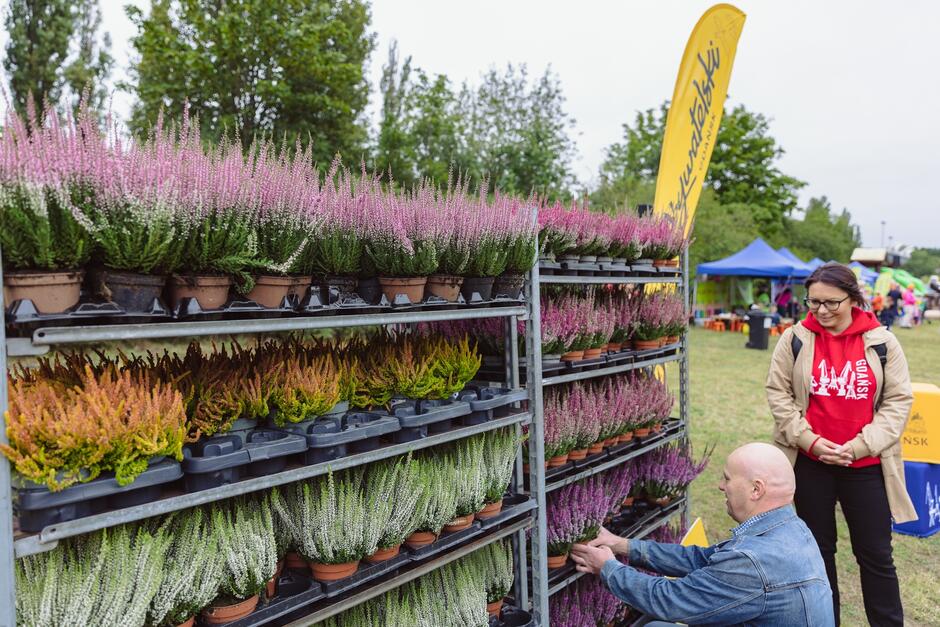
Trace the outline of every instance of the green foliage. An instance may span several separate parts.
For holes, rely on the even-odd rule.
[[[365,537],[368,553],[372,553],[379,549],[386,549],[399,545],[416,530],[420,522],[419,507],[424,500],[418,462],[409,456],[371,465],[367,470],[365,487],[366,509],[371,514],[366,522]]]
[[[254,282],[251,274],[266,267],[269,262],[259,258],[257,237],[250,218],[244,212],[233,210],[217,210],[189,225],[174,271],[190,274],[201,274],[214,273],[232,275],[236,281],[241,292],[246,293],[253,287]]]
[[[211,527],[224,567],[220,592],[242,601],[261,592],[274,574],[278,557],[271,507],[267,497],[261,498],[250,496],[212,504]]]
[[[402,241],[386,237],[378,237],[367,242],[365,246],[365,250],[371,262],[376,269],[379,275],[389,277],[423,277],[434,273],[438,266],[438,248],[432,240],[419,240],[411,242],[410,250]]]
[[[854,249],[862,244],[858,227],[851,223],[851,214],[845,209],[839,214],[833,212],[826,196],[820,198],[811,198],[804,212],[802,220],[785,218],[786,235],[777,241],[785,241],[793,253],[806,260],[816,257],[823,259],[834,259],[844,263],[848,262]]]
[[[334,276],[356,276],[361,272],[364,255],[364,243],[357,232],[353,229],[341,229],[325,226],[323,230],[313,235],[301,263],[300,271],[304,274],[310,274]]]
[[[484,584],[488,603],[500,601],[509,593],[513,583],[513,563],[512,546],[510,542],[504,540],[489,545],[469,555],[467,560],[478,572]]]
[[[204,136],[217,140],[229,129],[239,129],[242,140],[248,143],[256,133],[296,135],[311,147],[314,160],[328,164],[336,152],[357,156],[367,139],[362,117],[368,99],[367,60],[375,39],[368,31],[370,16],[368,5],[360,0],[331,0],[313,3],[302,0],[243,0],[221,3],[208,0],[153,0],[149,14],[131,5],[126,11],[138,30],[132,41],[139,57],[131,67],[132,85],[122,85],[138,96],[130,126],[137,131],[147,130],[163,107],[173,117],[180,115],[187,100],[200,120]]]
[[[926,279],[931,275],[940,273],[940,248],[915,248],[911,253],[909,260],[901,267],[912,275]]]
[[[84,221],[80,222],[71,211],[68,196],[62,193],[24,183],[17,185],[0,185],[0,249],[2,253],[4,267],[9,270],[57,270],[81,268],[88,260],[91,253],[92,243]]]
[[[472,251],[468,265],[464,272],[465,276],[474,277],[495,277],[503,273],[507,268],[509,250],[505,241],[493,238],[486,238]]]
[[[696,212],[693,239],[689,249],[689,267],[694,270],[697,264],[723,258],[740,250],[758,236],[758,228],[754,219],[754,212],[751,206],[739,203],[724,205],[718,202],[712,190],[704,190]]]
[[[77,57],[63,69],[64,78],[70,89],[72,96],[72,109],[78,109],[82,95],[87,89],[87,97],[91,109],[102,112],[109,94],[104,82],[109,75],[114,64],[114,60],[110,53],[111,39],[108,33],[103,34],[101,47],[97,41],[97,34],[101,24],[101,11],[97,0],[73,0],[72,4],[75,15],[75,30],[77,37]]]
[[[510,483],[519,446],[526,436],[522,435],[517,436],[514,429],[508,428],[490,432],[483,437],[483,465],[485,497],[485,504],[493,503],[502,498]]]
[[[179,266],[183,247],[186,241],[181,235],[181,230],[170,207],[164,206],[141,207],[130,205],[134,201],[128,200],[128,205],[122,209],[101,210],[86,205],[85,211],[94,226],[93,233],[103,264],[110,269],[149,274],[165,274]]]
[[[507,243],[507,251],[506,272],[515,273],[526,273],[534,265],[536,256],[536,242],[534,237],[517,237]]]

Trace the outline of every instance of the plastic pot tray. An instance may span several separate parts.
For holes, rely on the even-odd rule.
[[[403,545],[401,553],[393,558],[378,563],[372,564],[363,561],[358,569],[353,575],[334,582],[324,582],[320,584],[327,598],[332,598],[379,577],[396,570],[412,561],[412,557]]]
[[[258,428],[249,432],[244,443],[239,435],[217,435],[184,447],[183,467],[185,488],[189,493],[228,484],[240,480],[244,475],[261,476],[280,472],[286,467],[288,455],[304,452],[307,448],[307,442],[304,437],[272,429]]]
[[[583,460],[577,460],[573,462],[574,469],[579,470],[593,465],[608,458],[610,453],[604,448],[601,452],[587,455]]]
[[[316,602],[326,597],[320,585],[308,576],[295,572],[286,570],[278,577],[277,592],[271,599],[264,601],[249,615],[241,619],[226,623],[225,627],[251,627],[268,623],[299,608]]]
[[[304,423],[286,425],[278,429],[304,437],[308,448],[304,456],[304,464],[312,464],[334,460],[352,454],[365,452],[376,449],[381,445],[380,437],[400,430],[399,418],[393,416],[371,412],[349,412],[344,414],[323,416],[315,420]]]
[[[461,401],[443,400],[405,400],[393,406],[391,412],[399,421],[401,428],[395,435],[395,441],[399,443],[413,441],[427,437],[429,433],[440,433],[448,431],[451,427],[453,419],[463,417],[471,412],[470,403]]]
[[[177,480],[184,475],[179,463],[168,458],[153,463],[130,484],[121,487],[111,472],[86,483],[73,485],[59,492],[51,492],[46,487],[30,482],[24,482],[23,486],[17,488],[17,508],[20,529],[29,532],[37,532],[49,525],[81,518],[106,511],[142,504],[159,499],[163,485]]]
[[[421,561],[438,554],[482,533],[483,529],[480,525],[479,521],[474,520],[469,528],[456,532],[443,534],[437,540],[431,544],[417,549],[410,549],[410,553],[412,561]]]
[[[508,495],[503,498],[503,509],[496,515],[486,519],[477,519],[481,527],[484,530],[492,528],[534,509],[537,505],[534,498],[524,495]]]
[[[5,322],[14,329],[30,332],[37,327],[52,325],[61,326],[95,324],[93,323],[110,324],[117,322],[130,323],[155,322],[170,319],[170,313],[159,299],[154,299],[150,309],[146,311],[134,311],[126,310],[115,303],[92,301],[84,299],[66,312],[51,314],[41,314],[30,299],[14,301],[5,313]]]
[[[246,299],[231,299],[218,309],[203,309],[195,298],[187,297],[182,299],[172,311],[172,317],[179,320],[196,319],[214,320],[221,319],[262,318],[278,317],[295,313],[293,302],[288,296],[282,300],[281,306],[273,308],[264,307],[251,300]]]
[[[495,418],[500,418],[510,414],[512,408],[508,406],[513,403],[528,400],[528,391],[523,389],[512,389],[471,384],[458,394],[458,400],[470,403],[470,413],[462,418],[462,425],[467,426],[481,424]]]
[[[533,616],[529,613],[514,607],[504,605],[499,617],[491,617],[489,627],[535,627],[535,622]]]

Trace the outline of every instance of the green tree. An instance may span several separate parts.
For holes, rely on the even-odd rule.
[[[22,113],[31,108],[38,113],[42,111],[44,100],[54,106],[60,105],[68,86],[73,105],[77,105],[82,91],[88,86],[92,91],[93,105],[100,106],[106,93],[105,83],[112,65],[109,53],[110,37],[105,33],[102,47],[97,45],[97,33],[101,19],[97,0],[10,0],[5,17],[5,23],[8,39],[3,65],[7,72],[15,106]],[[78,55],[69,62],[73,39]]]
[[[772,238],[782,233],[785,217],[797,208],[797,192],[805,183],[780,171],[776,163],[785,152],[770,134],[769,120],[762,114],[749,111],[741,104],[723,114],[705,183],[714,192],[719,203],[743,203],[755,208],[754,220],[765,237]],[[611,198],[606,188],[618,189],[624,179],[656,180],[669,103],[664,103],[658,110],[650,109],[637,113],[633,124],[624,124],[624,139],[608,147],[600,172],[601,183],[597,197],[602,200]]]
[[[367,137],[363,117],[369,91],[365,66],[374,44],[374,36],[367,31],[371,16],[364,0],[324,0],[317,2],[298,0],[153,0],[149,15],[132,5],[126,9],[138,32],[132,42],[139,56],[131,67],[132,83],[122,87],[136,92],[138,100],[133,109],[131,125],[135,131],[146,131],[162,108],[173,117],[181,114],[187,100],[200,121],[203,134],[213,141],[236,128],[246,144],[257,133],[298,135],[311,145],[315,159],[327,163],[340,151],[351,161],[360,158]]]
[[[816,257],[827,260],[832,259],[847,263],[854,249],[860,245],[860,232],[858,227],[851,222],[851,214],[845,209],[838,213],[834,212],[826,196],[810,199],[801,219],[785,218],[785,235],[773,241],[775,246],[786,245],[798,256],[804,259]]]
[[[758,228],[754,218],[754,207],[743,203],[720,204],[712,190],[705,189],[701,197],[696,213],[692,244],[689,250],[689,262],[692,272],[699,263],[721,259],[738,251],[758,237]]]
[[[901,267],[913,275],[922,278],[927,278],[931,275],[940,273],[940,248],[916,248],[911,252],[910,259]]]

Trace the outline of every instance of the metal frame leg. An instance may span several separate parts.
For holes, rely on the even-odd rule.
[[[15,603],[15,575],[14,564],[11,468],[7,458],[0,454],[0,627],[16,627]],[[3,375],[0,379],[0,443],[7,444],[5,417],[8,405],[7,384],[7,361],[5,327],[0,324],[0,366]],[[4,308],[2,298],[0,294],[0,312]],[[0,268],[0,283],[2,283],[2,268]]]

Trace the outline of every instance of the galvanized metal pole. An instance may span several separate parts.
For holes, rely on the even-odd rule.
[[[512,538],[513,553],[515,566],[513,586],[514,594],[514,600],[517,606],[525,610],[528,606],[529,600],[528,578],[525,566],[527,557],[526,543],[526,530],[519,530]],[[519,358],[517,320],[516,316],[505,318],[504,335],[505,375],[505,382],[508,387],[515,389],[519,387]],[[516,457],[513,490],[515,494],[524,493],[523,461],[521,447]],[[520,423],[513,428],[517,437],[521,436],[522,428]]]
[[[14,552],[11,470],[7,457],[0,455],[0,627],[16,627],[15,596]],[[5,325],[0,325],[0,378],[0,443],[7,444],[5,416],[8,402],[7,389],[7,362],[5,332]],[[0,311],[4,311],[5,305],[0,294]],[[2,267],[0,267],[0,284],[2,284]]]
[[[541,353],[540,300],[539,271],[537,263],[531,270],[526,293],[529,311],[526,329],[527,385],[530,395],[530,411],[532,415],[528,441],[530,473],[530,492],[537,500],[537,519],[531,537],[533,613],[536,625],[548,625],[548,589],[546,501],[544,455],[544,426]]]

